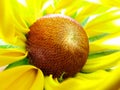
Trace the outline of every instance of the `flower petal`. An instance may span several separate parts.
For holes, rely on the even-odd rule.
[[[0,73],[0,82],[2,82],[0,85],[0,89],[3,90],[7,89],[12,90],[43,90],[43,85],[44,81],[42,72],[38,69],[32,66],[28,65],[24,66],[21,66],[6,70]],[[35,84],[39,87],[36,88],[35,86],[34,88]],[[6,80],[7,77],[7,82]],[[39,79],[38,77],[39,75]],[[37,79],[39,80],[36,80]]]
[[[79,73],[76,77],[72,78],[68,78],[68,79],[64,81],[57,87],[56,88],[55,90],[99,90],[97,89],[106,76],[107,74],[107,72],[106,72],[102,70],[103,71],[99,70],[101,71],[98,71],[88,74]]]
[[[61,83],[53,89],[51,90],[118,90],[120,88],[119,84],[120,80],[119,76],[120,74],[120,67],[117,68],[110,72],[108,72],[104,70],[100,70],[90,73],[79,73],[73,78],[69,78]]]
[[[45,4],[47,0],[26,0],[27,8],[27,12],[25,13],[27,13],[25,18],[28,24],[31,25],[39,18],[43,15],[42,8],[44,4]]]
[[[60,83],[58,81],[52,78],[52,75],[48,76],[46,76],[45,79],[45,90],[57,90],[55,89]]]
[[[65,10],[64,14],[72,17],[77,19],[76,16],[81,8],[86,7],[88,4],[88,2],[87,2],[83,0],[76,0],[73,2],[68,6],[64,8]],[[89,4],[90,4],[91,3],[89,3]]]
[[[0,48],[0,66],[3,66],[11,63],[16,61],[21,60],[27,56],[27,52],[24,50],[17,48],[5,48],[7,49],[3,48]]]
[[[82,2],[83,5],[80,9],[76,17],[74,18],[81,23],[87,18],[93,16],[93,15],[97,15],[102,13],[109,9],[108,7],[105,7],[101,5],[94,3],[89,3],[83,4]],[[93,7],[94,5],[94,9]]]
[[[103,3],[101,4],[107,5],[113,7],[119,7],[120,9],[120,0],[113,0],[109,2],[109,0],[99,0]]]
[[[84,66],[82,71],[85,72],[91,72],[101,69],[108,69],[116,65],[118,62],[120,58],[119,54],[120,56],[120,52],[116,52],[114,53],[113,53],[109,55],[103,56],[96,58],[88,59],[85,65],[86,66]]]
[[[114,68],[109,74],[104,81],[104,85],[103,83],[102,86],[97,90],[120,90],[120,64]]]
[[[6,41],[11,42],[14,40],[15,32],[14,24],[13,19],[11,14],[11,10],[10,6],[9,1],[3,0],[5,1],[0,1],[0,9],[1,13],[0,18],[0,37]],[[8,34],[8,29],[10,31]]]
[[[76,1],[77,0],[72,1],[74,0],[68,0],[70,1],[65,0],[67,1],[63,0],[54,0],[55,7],[55,11],[62,9],[65,9],[63,8],[67,7]]]
[[[44,82],[44,78],[42,77],[44,77],[42,73],[43,72],[38,69],[38,70],[35,80],[34,78],[34,82],[31,87],[30,90],[43,90]]]
[[[120,38],[120,32],[118,31],[119,32],[108,34],[110,35],[105,36],[102,38],[90,43],[90,52],[92,53],[106,50],[120,50],[120,42],[119,44],[120,40],[119,42]]]
[[[45,4],[45,6],[43,6],[43,12],[44,12],[44,14],[46,15],[46,14],[64,14],[64,13],[62,13],[65,10],[66,13],[67,13],[66,11],[68,10],[65,10],[67,8],[72,6],[72,9],[73,9],[73,6],[72,5],[74,4],[74,6],[76,5],[74,3],[78,2],[79,0],[76,0],[73,2],[73,0],[69,0],[69,2],[68,1],[64,1],[64,0],[50,0]],[[75,6],[74,9],[76,9]],[[79,4],[77,6],[79,6]],[[78,9],[78,8],[77,9]]]
[[[2,18],[0,18],[1,19],[0,22],[0,38],[2,38],[5,42],[16,45],[23,47],[25,47],[25,40],[26,42],[25,34],[29,31],[28,26],[27,26],[25,21],[24,18],[21,17],[22,15],[20,12],[20,10],[18,10],[20,8],[16,8],[18,9],[16,10],[19,11],[19,12],[20,13],[16,13],[16,12],[15,8],[14,10],[10,4],[13,2],[14,1],[16,0],[12,0],[12,2],[8,1],[4,0],[6,1],[1,1],[2,5],[3,3],[3,8],[2,6],[1,11],[5,11],[0,13],[2,13],[2,17],[1,15]],[[12,4],[18,5],[16,7],[21,6],[16,4],[15,2]],[[15,11],[12,11],[13,10]]]
[[[99,35],[101,33],[111,33],[119,31],[120,26],[119,23],[116,22],[120,19],[120,11],[117,9],[114,10],[112,10],[108,12],[108,11],[105,13],[101,14],[97,16],[86,24],[85,29],[89,37],[96,36],[94,35]],[[114,27],[114,31],[113,29]]]
[[[14,22],[13,22],[15,25],[15,30],[20,32],[24,34],[26,34],[29,30],[29,28],[25,20],[25,15],[27,14],[24,14],[28,12],[27,11],[26,7],[19,3],[18,0],[11,0],[13,1],[9,2],[11,6],[11,9]],[[14,6],[15,5],[17,6]]]
[[[26,47],[26,43],[27,39],[26,40],[26,35],[18,31],[17,30],[15,36],[16,34],[16,36],[14,40],[11,44],[17,46],[22,47],[20,48],[25,48]]]

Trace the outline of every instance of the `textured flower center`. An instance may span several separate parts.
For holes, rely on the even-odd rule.
[[[51,14],[53,15],[48,15],[43,17],[38,20],[30,27],[30,31],[27,36],[27,49],[29,53],[29,57],[31,64],[32,64],[41,69],[45,75],[49,75],[51,74],[55,77],[60,77],[64,72],[64,78],[71,76],[73,76],[78,72],[79,72],[85,63],[88,56],[89,47],[88,43],[88,39],[86,34],[82,27],[74,20],[69,17],[61,15],[57,15]]]

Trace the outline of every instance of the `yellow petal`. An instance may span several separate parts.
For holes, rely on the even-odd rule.
[[[11,12],[11,8],[9,2],[10,1],[3,0],[5,1],[0,1],[0,9],[1,13],[0,18],[0,32],[1,38],[5,40],[5,41],[12,42],[14,40],[15,32],[14,24]],[[9,31],[11,32],[8,32]]]
[[[103,80],[103,78],[107,75],[103,75],[105,76],[101,78],[101,76],[97,73],[94,74],[96,75],[93,74],[89,74],[91,75],[88,74],[88,76],[86,73],[85,76],[87,77],[84,77],[84,75],[79,74],[79,78],[74,77],[76,78],[69,78],[61,83],[58,87],[57,86],[55,90],[97,90],[97,88]],[[94,75],[94,76],[91,76],[93,75]],[[95,79],[94,78],[94,77],[95,76]],[[91,77],[93,78],[90,78]]]
[[[83,0],[76,0],[72,4],[64,8],[65,9],[65,12],[64,13],[65,15],[71,16],[71,17],[75,18],[81,8],[85,7],[88,3]],[[76,14],[76,15],[75,15]],[[75,15],[75,16],[74,15]],[[76,18],[77,19],[77,18]]]
[[[13,2],[14,0],[11,2],[4,0],[4,2],[2,2],[2,3],[4,7],[2,8],[4,12],[1,13],[3,13],[2,20],[0,20],[1,21],[0,28],[0,37],[6,42],[12,44],[16,43],[20,46],[21,45],[23,47],[25,47],[25,42],[22,42],[20,39],[17,38],[20,37],[20,36],[18,36],[18,33],[23,33],[22,37],[29,31],[28,26],[27,26],[25,21],[24,18],[23,18],[21,13],[20,13],[20,9],[19,6],[21,5],[17,5],[18,4],[14,2],[14,3]],[[15,9],[16,9],[15,7],[14,10],[12,6],[13,5],[9,5],[12,3],[16,5],[16,7],[17,7],[17,12],[18,12],[19,10],[19,13],[18,13],[17,14]],[[23,40],[25,41],[25,39]]]
[[[115,32],[117,33],[112,33],[100,39],[90,43],[90,52],[97,52],[105,50],[120,50],[120,42],[119,44],[120,40],[120,32]],[[114,31],[114,30],[113,29],[113,31]]]
[[[46,76],[45,79],[45,90],[56,90],[56,88],[59,84],[59,82],[51,77],[53,76],[51,74],[50,76]]]
[[[89,73],[80,73],[82,72],[75,74],[77,75],[73,78],[81,79],[79,80],[85,80],[83,82],[87,80],[93,80],[93,81],[98,79],[102,79],[109,73],[107,71],[103,70],[97,70],[97,71]]]
[[[69,0],[69,3],[68,1],[60,0],[48,0],[44,5],[42,9],[43,15],[50,14],[62,14],[64,11],[63,9],[65,9],[70,6],[71,8],[71,4],[72,6],[74,2],[78,1],[76,0],[73,2],[73,0]],[[66,11],[68,10],[65,10],[65,12]],[[75,7],[73,8],[75,9]],[[74,5],[75,6],[75,3]],[[77,4],[77,6],[78,6],[78,5]]]
[[[56,12],[55,11],[56,7],[55,9],[55,4],[54,0],[48,0],[43,6],[41,10],[42,10],[43,14],[44,15],[51,14],[55,14]],[[58,13],[57,12],[57,14],[58,14]]]
[[[55,7],[55,11],[62,9],[65,9],[63,8],[67,7],[73,3],[77,1],[76,0],[72,1],[74,0],[68,0],[70,1],[65,0],[67,1],[63,0],[54,0]]]
[[[26,43],[27,39],[26,40],[26,35],[18,31],[16,31],[16,36],[14,40],[11,44],[17,46],[22,47],[20,48],[25,48],[26,47]]]
[[[30,89],[31,90],[43,90],[44,82],[44,78],[42,77],[44,77],[42,73],[43,72],[38,69],[38,71],[35,79],[34,80],[34,81]]]
[[[27,11],[29,12],[26,12],[27,14],[25,18],[28,24],[31,25],[32,24],[39,18],[43,15],[42,8],[47,0],[26,0],[27,7]]]
[[[109,73],[103,70],[100,70],[95,72],[87,74],[82,73],[78,73],[74,78],[69,78],[65,80],[61,83],[56,82],[52,77],[53,76],[50,76],[45,78],[45,90],[99,90],[97,89],[99,86],[104,80]]]
[[[104,85],[103,83],[99,89],[100,90],[119,90],[120,88],[120,63],[119,66],[115,67],[110,73],[109,71],[109,74],[105,80],[104,81]]]
[[[1,10],[0,19],[0,28],[3,20],[4,14],[5,11],[3,10],[5,9],[4,6],[5,1],[1,0],[3,1],[0,1],[0,12]]]
[[[16,25],[15,26],[16,31],[18,31],[25,34],[29,31],[29,28],[25,19],[25,15],[27,15],[24,13],[27,13],[27,10],[25,6],[20,3],[16,0],[11,0],[13,1],[9,2],[11,6],[12,9],[11,9],[14,22],[12,22]],[[15,5],[17,6],[14,6]]]
[[[113,0],[109,2],[109,0],[99,0],[103,3],[102,4],[113,7],[117,7],[120,8],[120,0]]]
[[[32,66],[28,65],[24,66],[21,66],[6,70],[0,73],[0,82],[2,82],[0,85],[0,89],[3,90],[43,90],[43,85],[44,81],[42,72],[38,69]],[[39,87],[33,87],[35,86],[35,85]],[[38,80],[35,79],[39,78],[38,79]],[[7,82],[6,80],[7,78]],[[39,83],[39,86],[38,85]]]
[[[104,51],[102,52],[109,50],[107,51],[112,50],[120,50],[120,46],[110,44],[106,44],[105,46],[105,44],[97,43],[90,43],[90,53],[95,53],[100,52]]]
[[[119,70],[120,68],[114,70],[110,72],[108,72],[103,70],[99,70],[95,72],[86,74],[84,73],[79,73],[73,78],[69,78],[61,83],[58,87],[55,87],[57,88],[52,90],[118,90],[118,88],[120,88],[119,84],[120,80],[119,76],[120,74],[120,70]]]
[[[26,51],[19,48],[5,48],[7,49],[3,48],[0,48],[0,66],[3,66],[11,63],[25,58],[27,56],[27,52]]]
[[[103,56],[96,58],[88,59],[84,67],[83,66],[83,71],[86,72],[91,72],[101,69],[108,69],[116,65],[118,62],[120,58],[119,54],[120,56],[120,52],[116,52],[114,53],[109,55]]]
[[[81,21],[82,23],[84,19],[85,21],[85,19],[94,15],[100,14],[104,12],[110,8],[106,7],[105,7],[101,5],[93,3],[89,3],[83,4],[82,2],[83,6],[82,5],[76,17],[74,18],[81,23]],[[94,9],[93,7],[94,5]]]
[[[86,26],[85,25],[85,29],[89,37],[91,37],[97,35],[101,33],[111,33],[119,31],[120,26],[118,21],[120,20],[120,12],[117,8],[116,10],[112,10],[108,12],[107,10],[106,13],[101,14],[95,17],[95,18],[88,22]]]

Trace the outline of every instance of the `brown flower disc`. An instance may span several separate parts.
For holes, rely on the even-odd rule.
[[[30,27],[30,31],[27,36],[27,49],[29,53],[28,58],[29,56],[30,62],[30,63],[39,68],[43,71],[44,75],[49,75],[51,74],[55,77],[60,77],[64,72],[64,78],[71,76],[73,76],[78,72],[79,72],[85,63],[87,59],[88,55],[89,48],[88,39],[86,34],[82,27],[79,24],[79,23],[67,16],[52,14],[53,15],[48,15],[43,17],[38,20],[32,25]]]

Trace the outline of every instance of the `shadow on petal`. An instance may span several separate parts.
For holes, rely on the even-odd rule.
[[[40,70],[33,66],[29,65],[23,65],[25,66],[21,66],[6,70],[0,73],[0,82],[2,82],[0,85],[0,90],[43,90],[44,81],[44,77],[42,72]]]

